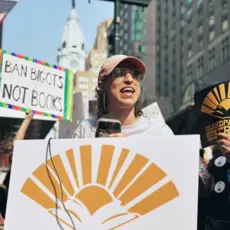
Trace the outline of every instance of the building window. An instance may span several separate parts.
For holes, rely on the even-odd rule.
[[[222,21],[222,30],[224,33],[227,29],[228,31],[228,20],[226,19]]]
[[[143,45],[139,45],[138,49],[140,53],[144,53],[145,51],[145,46]]]
[[[173,18],[176,17],[176,10],[174,9],[173,8],[172,15]]]
[[[143,40],[144,34],[143,35],[144,29],[144,18],[143,13],[141,8],[137,8],[133,14],[132,24],[134,25],[132,29],[132,38],[133,40],[137,40],[138,41]]]
[[[214,8],[214,1],[216,0],[209,0],[209,9],[212,11]]]
[[[198,19],[198,23],[199,25],[203,24],[204,18],[204,12],[200,10],[198,12],[198,17],[197,21]]]
[[[84,82],[88,82],[88,78],[84,77],[79,77],[79,82],[82,82],[80,83]]]
[[[172,4],[174,8],[176,5],[176,0],[172,0]]]
[[[82,89],[88,89],[88,85],[86,84],[79,84],[79,88]]]
[[[197,3],[197,8],[200,8],[203,4],[203,0],[198,0]]]
[[[199,78],[203,76],[204,66],[204,57],[203,56],[199,58],[197,62],[197,77]]]
[[[198,51],[202,50],[203,48],[204,42],[203,44],[203,39],[201,38],[198,42]]]
[[[183,67],[181,65],[180,74],[180,81],[183,86],[184,83],[184,78],[183,73],[184,75]]]
[[[188,53],[188,58],[191,58],[193,53],[191,48],[190,50],[189,48]]]
[[[198,29],[199,36],[200,35],[204,34],[203,33],[203,25],[200,25]]]
[[[165,79],[164,83],[165,85],[165,95],[167,98],[168,94],[168,79]]]
[[[192,4],[193,2],[193,0],[188,0],[188,5]]]
[[[208,71],[212,70],[216,65],[216,56],[215,51],[216,53],[215,47],[214,47],[208,51]]]
[[[191,65],[190,64],[187,68],[187,74],[188,82],[190,82],[192,80],[193,76],[193,66]]]
[[[209,18],[209,24],[210,28],[212,26],[214,26],[215,22],[215,16],[213,15],[212,14]]]
[[[188,10],[187,15],[187,19],[190,20],[192,16],[192,8]]]
[[[222,19],[227,19],[228,13],[228,2],[227,1],[223,1],[222,4]]]
[[[221,56],[221,61],[223,62],[228,60],[229,58],[229,37],[227,37],[222,41]]]
[[[171,35],[172,39],[174,39],[176,34],[175,29],[172,28],[171,31]]]
[[[62,48],[66,48],[66,41],[64,41],[62,45]]]
[[[209,33],[209,41],[212,42],[214,40],[215,36],[215,31],[213,30],[212,29]]]
[[[188,26],[188,33],[187,31],[188,36],[191,36],[192,34],[192,23],[189,23]]]
[[[182,5],[181,4],[180,11],[180,15],[182,19],[185,12],[185,7]]]

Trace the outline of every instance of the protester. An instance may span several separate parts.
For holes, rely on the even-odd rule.
[[[173,135],[173,134],[169,127],[161,120],[157,118],[155,119],[149,119],[142,116],[142,111],[141,111],[143,99],[142,91],[142,87],[141,87],[145,72],[145,66],[142,61],[135,57],[122,55],[114,55],[106,60],[101,67],[98,77],[98,86],[96,90],[98,106],[97,105],[98,113],[97,119],[94,119],[85,120],[80,123],[74,133],[74,138],[84,138],[95,137],[97,120],[99,118],[106,114],[112,118],[120,121],[122,125],[122,129],[121,133],[111,134],[110,137],[133,136],[141,135],[146,136]]]
[[[0,214],[5,218],[6,205],[7,201],[8,190],[9,188],[10,176],[11,170],[9,170],[2,185],[0,187]],[[8,149],[10,148],[13,152],[14,140],[23,140],[25,136],[29,126],[32,120],[34,115],[33,114],[31,111],[29,111],[22,123],[14,139],[12,139],[11,146],[8,147]]]
[[[139,59],[122,55],[116,55],[107,59],[101,67],[98,78],[97,96],[98,104],[97,108],[98,110],[98,115],[96,119],[93,119],[82,121],[74,133],[74,138],[86,138],[95,137],[97,120],[99,118],[106,114],[113,118],[121,121],[122,125],[122,133],[110,135],[112,137],[146,135],[144,136],[167,135],[174,135],[165,123],[157,119],[149,119],[143,118],[141,109],[142,95],[141,83],[142,83],[145,71],[145,66]],[[207,160],[203,161],[203,153],[200,159],[199,184],[198,221],[198,228],[203,230],[205,225],[207,225],[206,217],[211,215],[212,208],[215,208],[210,200],[212,196],[210,193],[212,181],[214,179],[207,169]],[[218,143],[223,154],[230,157],[230,135],[223,134],[219,134],[219,139]]]
[[[213,158],[209,162],[207,167],[208,171],[212,177],[212,181],[213,181],[212,185],[210,189],[210,195],[208,207],[209,212],[207,213],[206,226],[205,230],[229,230],[230,228],[230,170],[230,162],[228,159],[230,151],[227,150],[230,143],[223,141],[227,146],[223,146],[221,143],[222,141],[220,140],[217,145],[214,146],[213,151]],[[230,135],[221,135],[219,136],[226,136],[228,139]]]

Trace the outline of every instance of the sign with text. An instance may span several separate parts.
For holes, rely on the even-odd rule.
[[[197,116],[197,122],[196,126],[198,127],[201,137],[202,147],[204,148],[217,143],[218,137],[217,133],[223,133],[230,134],[230,82],[223,82],[204,89],[201,91],[195,94],[195,109]]]
[[[51,140],[50,142],[43,140],[16,141],[14,150],[7,209],[5,230],[15,230],[19,226],[23,226],[24,230],[34,230],[47,229],[58,230],[62,225],[62,229],[107,230],[111,229],[136,230],[144,229],[149,230],[155,229],[166,230],[170,229],[185,230],[197,230],[198,173],[199,165],[199,135],[195,136],[130,138],[108,138]],[[25,162],[31,162],[25,166]]]
[[[33,113],[38,115],[52,117],[61,120],[72,120],[72,99],[73,77],[71,71],[58,66],[49,64],[35,59],[4,51],[2,51],[1,75],[0,82],[0,105],[1,107],[13,109],[26,112],[28,109],[32,109]]]

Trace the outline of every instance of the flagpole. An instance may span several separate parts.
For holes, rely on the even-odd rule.
[[[72,8],[75,8],[75,0],[72,0]]]

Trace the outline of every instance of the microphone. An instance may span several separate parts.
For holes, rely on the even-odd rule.
[[[97,126],[96,130],[95,137],[109,137],[110,134],[116,133],[120,133],[121,131],[122,126],[120,121],[116,119],[113,119],[111,115],[107,114],[105,114],[100,118],[99,118],[97,122]]]

